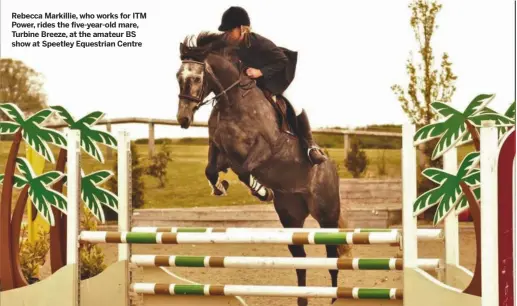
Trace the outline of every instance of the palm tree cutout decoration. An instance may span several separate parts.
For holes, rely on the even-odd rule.
[[[116,212],[118,211],[118,197],[110,191],[98,186],[103,184],[115,174],[111,171],[105,170],[100,170],[87,175],[86,176],[82,170],[81,177],[81,198],[86,205],[89,211],[94,215],[96,219],[103,223],[105,222],[104,210],[102,208],[103,205],[108,207]]]
[[[428,168],[421,173],[439,186],[420,195],[413,204],[413,210],[415,217],[433,206],[438,205],[433,221],[436,226],[453,210],[458,214],[467,209],[471,210],[476,236],[476,265],[473,278],[464,292],[481,297],[481,259],[480,196],[480,182],[479,157],[480,143],[478,130],[482,121],[493,120],[498,128],[500,140],[515,124],[515,100],[506,112],[502,115],[486,107],[495,95],[481,94],[474,98],[463,113],[441,102],[431,103],[432,108],[443,117],[443,121],[430,124],[419,129],[414,136],[414,144],[416,145],[424,143],[436,138],[440,138],[432,154],[433,161],[442,156],[448,149],[473,141],[476,152],[468,153],[460,164],[456,173],[450,173],[437,168]]]
[[[81,131],[81,147],[91,156],[101,162],[105,162],[97,143],[101,143],[116,149],[116,139],[108,133],[92,129],[93,125],[105,115],[101,112],[94,112],[76,121],[72,117],[63,107],[57,106],[42,110],[26,119],[21,111],[14,103],[0,104],[0,108],[12,121],[0,122],[0,134],[14,134],[13,141],[8,157],[5,169],[5,173],[0,176],[0,181],[2,185],[2,201],[0,207],[0,278],[2,282],[2,290],[7,290],[28,285],[22,273],[19,262],[19,238],[24,209],[29,196],[39,214],[51,225],[51,264],[53,272],[65,265],[66,251],[66,200],[62,193],[63,186],[66,182],[66,178],[63,174],[66,162],[66,138],[57,131],[40,126],[52,114],[57,112],[70,127]],[[105,205],[116,211],[118,206],[117,196],[98,186],[110,178],[114,174],[109,171],[101,170],[88,175],[82,174],[82,199],[98,220],[104,223],[105,219],[101,205]],[[37,177],[26,159],[17,157],[21,142],[24,141],[49,162],[56,163],[56,170],[44,173]],[[12,188],[22,189],[11,218]],[[48,144],[56,145],[60,150],[57,163]],[[16,167],[20,174],[15,174]]]
[[[24,158],[16,158],[16,165],[20,175],[15,174],[13,179],[14,183],[13,186],[18,189],[21,189],[28,185],[28,194],[32,202],[35,206],[37,210],[45,220],[53,227],[55,222],[50,206],[54,206],[61,211],[66,213],[67,205],[66,199],[62,194],[48,188],[64,176],[63,173],[56,171],[50,171],[38,176],[34,173],[28,161]],[[0,183],[3,183],[4,175],[0,175]]]
[[[106,132],[93,129],[92,127],[104,116],[104,112],[96,111],[91,113],[77,120],[62,106],[52,106],[51,109],[56,112],[59,117],[67,124],[69,129],[80,131],[80,143],[81,147],[87,154],[101,163],[105,162],[103,155],[97,144],[100,143],[111,148],[116,149],[117,143],[115,138],[110,134]],[[56,215],[56,222],[55,226],[50,228],[50,242],[51,240],[50,255],[51,271],[54,273],[66,264],[66,214],[59,212],[56,208],[52,208]],[[64,171],[66,160],[66,150],[62,149],[59,153],[58,161],[56,167],[56,171]],[[64,181],[54,185],[54,189],[62,193],[62,190]],[[102,220],[99,214],[93,214],[102,222],[104,222],[104,214],[102,211]]]

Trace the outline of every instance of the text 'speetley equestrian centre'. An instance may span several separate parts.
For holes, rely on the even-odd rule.
[[[58,42],[46,41],[42,41],[41,47],[47,48],[60,47],[65,47],[72,48],[76,47],[80,48],[101,47],[141,47],[143,46],[142,42],[136,41],[124,41],[120,40],[116,42],[104,41],[87,42],[78,40],[74,42],[67,41],[63,40]]]

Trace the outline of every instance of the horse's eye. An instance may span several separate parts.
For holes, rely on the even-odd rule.
[[[199,77],[195,77],[194,80],[195,83],[200,83],[201,82],[201,78]]]

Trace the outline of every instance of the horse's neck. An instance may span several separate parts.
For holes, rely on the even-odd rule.
[[[261,121],[261,125],[273,125],[277,124],[274,110],[259,88],[252,84],[252,80],[244,76],[227,60],[218,56],[214,58],[212,65],[212,70],[219,84],[219,89],[214,91],[217,95],[233,85],[235,82],[240,81],[240,83],[223,94],[218,103],[220,118],[224,118],[227,121],[239,122],[243,120]],[[267,122],[271,119],[275,120],[275,122]]]

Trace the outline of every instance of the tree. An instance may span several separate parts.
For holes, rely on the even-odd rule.
[[[345,161],[345,165],[349,172],[352,174],[353,178],[359,178],[366,169],[368,162],[368,160],[365,152],[360,149],[360,141],[354,138],[351,145],[351,149],[349,152]]]
[[[433,34],[437,28],[436,17],[443,7],[434,0],[415,0],[408,5],[411,11],[410,24],[413,30],[418,47],[418,61],[414,60],[411,52],[406,64],[406,70],[409,77],[409,82],[406,90],[400,85],[393,85],[391,88],[395,94],[403,110],[408,116],[411,122],[420,127],[431,123],[436,120],[438,115],[432,111],[431,104],[436,101],[444,103],[449,103],[456,89],[455,84],[457,77],[452,71],[452,64],[447,53],[443,53],[440,68],[435,67],[432,43]],[[419,168],[434,167],[439,168],[443,166],[442,159],[431,159],[432,151],[436,144],[435,140],[420,146],[419,151]],[[435,187],[433,182],[425,179],[419,174],[418,192],[422,193]],[[434,207],[423,215],[430,218],[434,212]]]
[[[435,101],[450,102],[456,88],[454,84],[457,78],[453,73],[451,68],[452,64],[447,53],[443,53],[440,69],[434,68],[434,57],[431,42],[434,32],[437,27],[435,24],[436,17],[443,6],[432,0],[415,0],[409,6],[412,13],[410,24],[413,29],[418,46],[418,52],[420,55],[420,62],[417,63],[413,61],[411,52],[406,65],[406,69],[409,77],[409,83],[405,91],[401,85],[394,85],[391,87],[404,111],[409,116],[412,123],[424,125],[428,124],[437,119],[437,115],[431,110],[431,103]]]
[[[46,97],[42,90],[43,82],[43,78],[41,74],[30,68],[20,61],[11,59],[0,59],[0,102],[10,102],[16,104],[24,114],[30,115],[42,109],[47,108]],[[0,120],[4,121],[8,118],[2,113],[0,113]]]
[[[147,168],[146,173],[151,176],[156,177],[159,181],[159,187],[161,188],[165,187],[165,184],[167,180],[167,170],[169,161],[172,161],[170,148],[165,142],[162,146],[162,150],[156,154],[151,158],[151,162]]]

